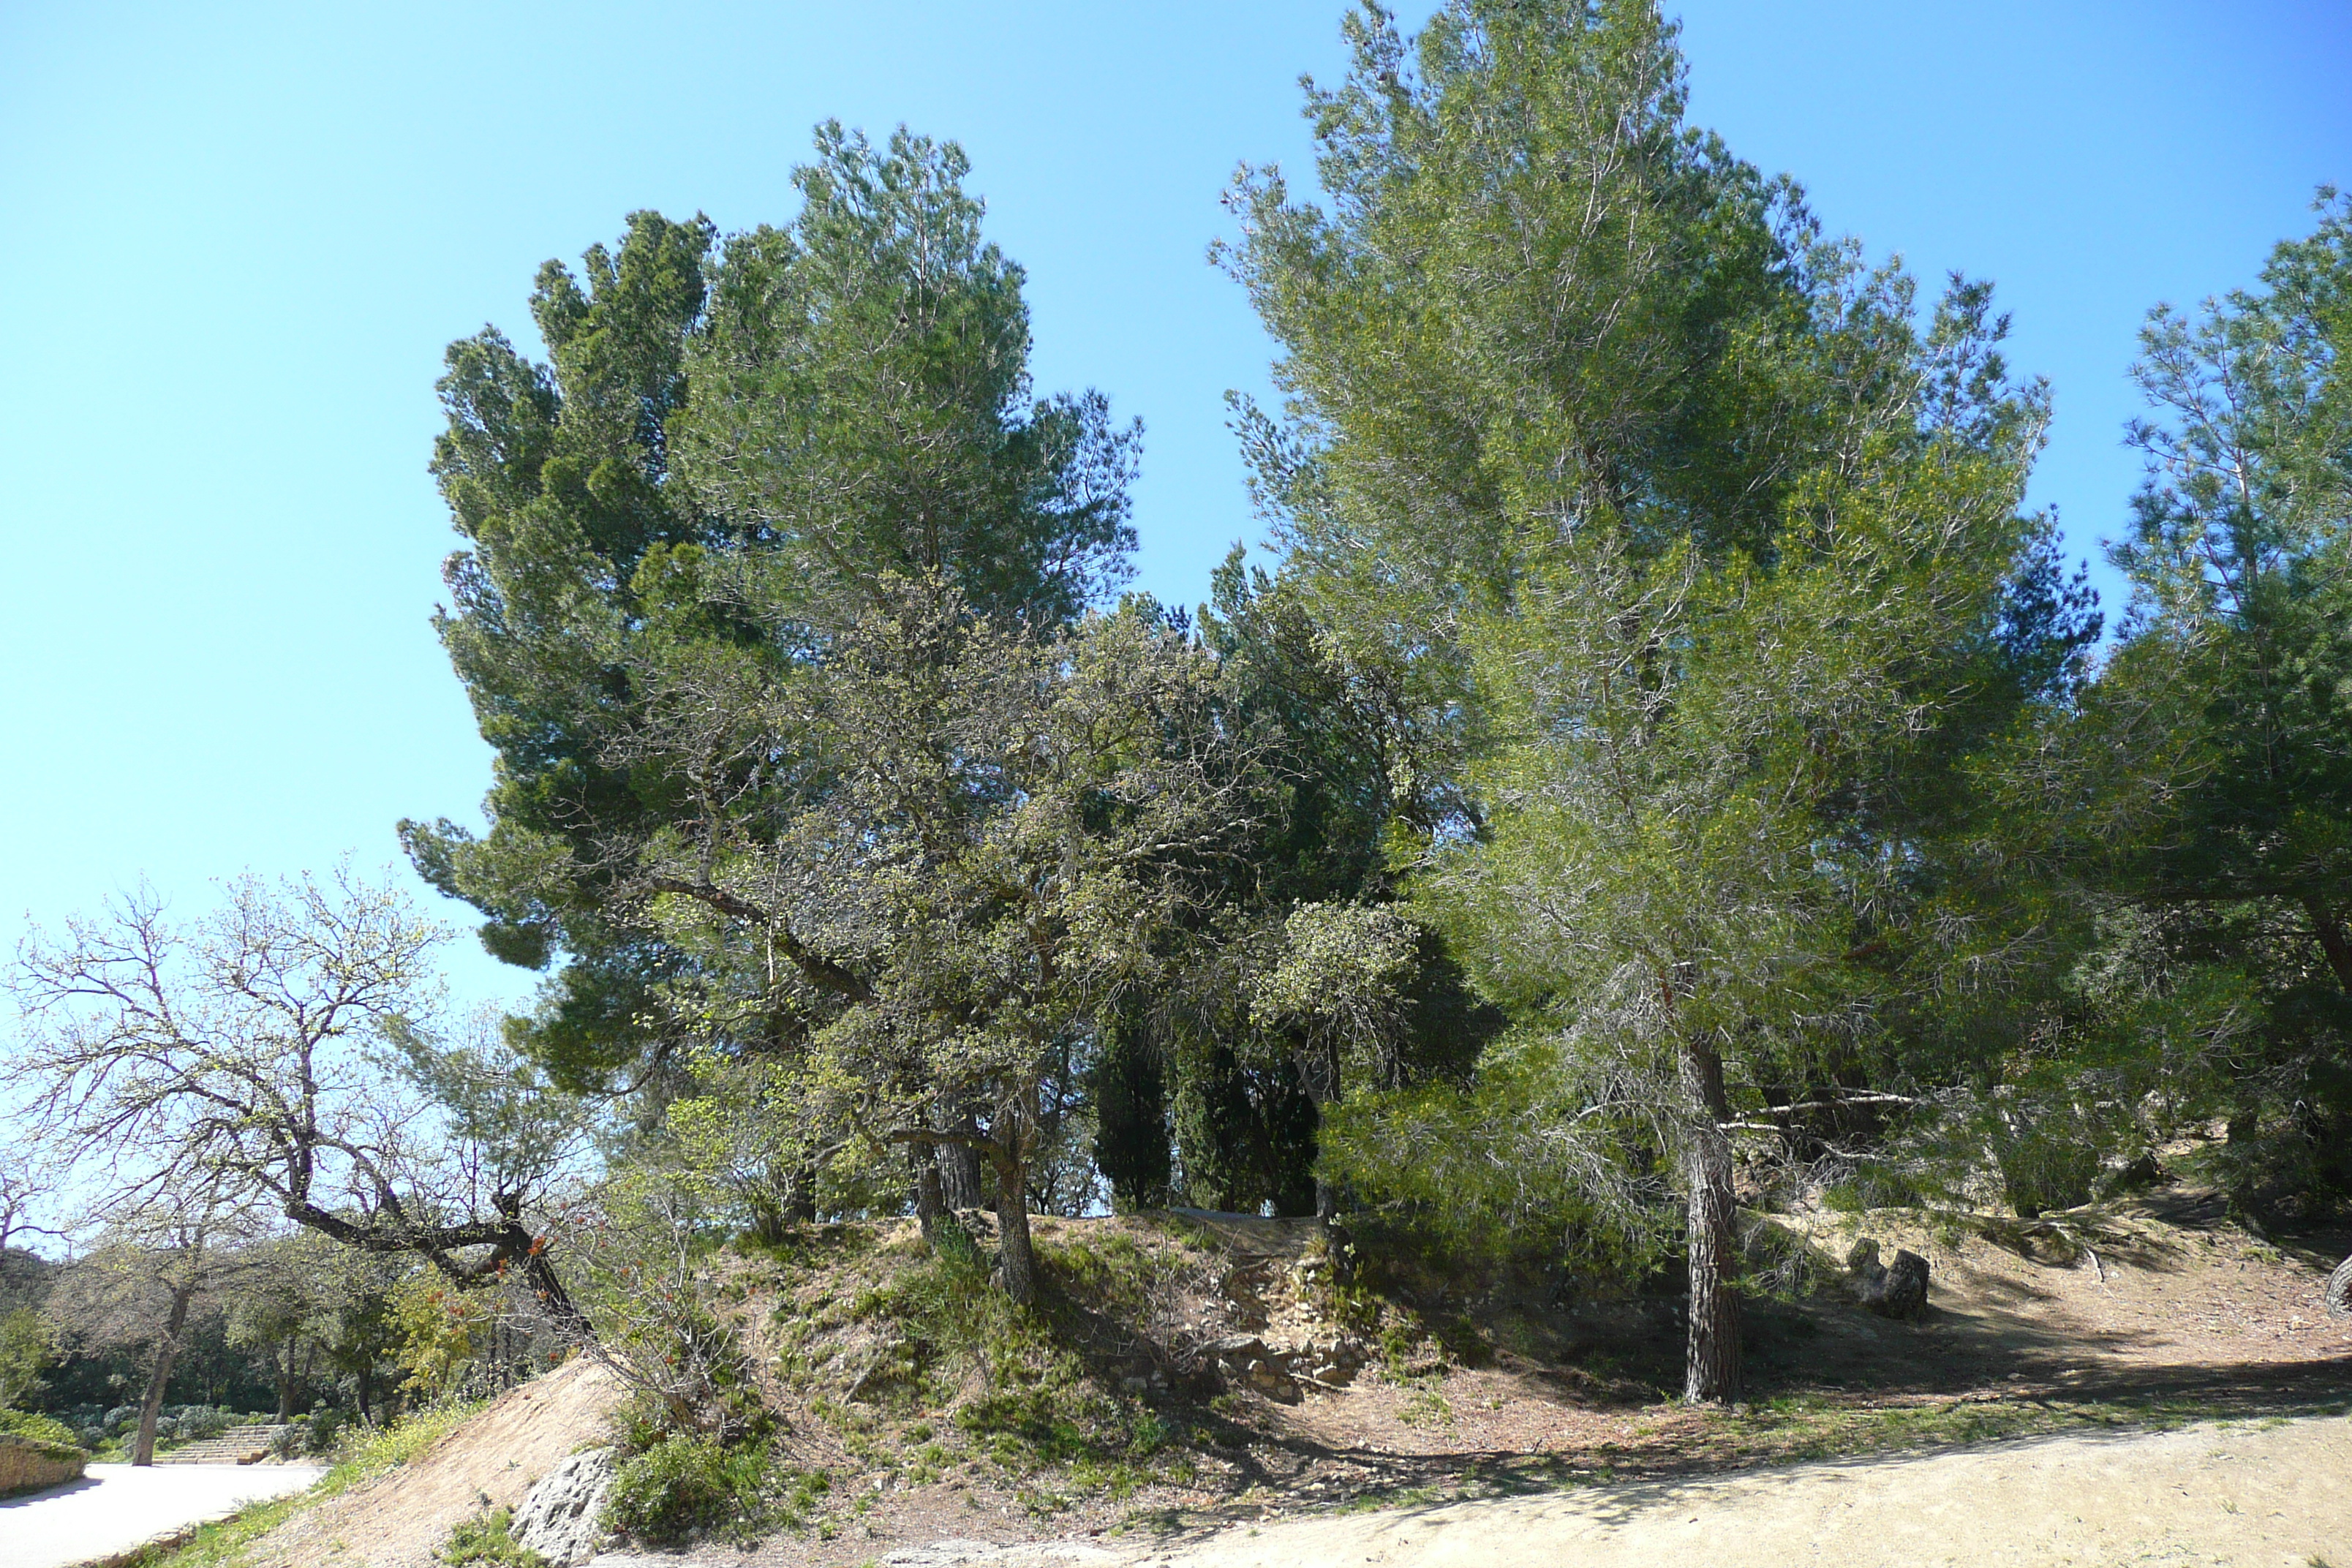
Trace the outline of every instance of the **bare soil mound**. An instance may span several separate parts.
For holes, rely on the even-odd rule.
[[[514,1507],[530,1485],[581,1445],[606,1440],[618,1392],[608,1373],[584,1360],[576,1359],[534,1381],[516,1387],[406,1465],[303,1511],[245,1548],[244,1560],[261,1568],[429,1568],[455,1525],[486,1509]]]
[[[1826,1252],[1839,1256],[1861,1235],[1923,1253],[1932,1265],[1931,1312],[1916,1328],[1850,1312],[1818,1316],[1829,1343],[1797,1356],[1775,1346],[1782,1374],[1799,1373],[1817,1383],[1958,1389],[2021,1383],[2037,1391],[2082,1393],[2105,1389],[2186,1394],[2216,1389],[2283,1388],[2310,1377],[2341,1377],[2352,1348],[2352,1321],[2328,1317],[2323,1301],[2326,1275],[2352,1240],[2341,1226],[2276,1242],[2252,1235],[2227,1218],[2222,1195],[2209,1188],[2173,1187],[2027,1220],[1985,1215],[1960,1225],[1903,1210],[1811,1217],[1803,1224]]]

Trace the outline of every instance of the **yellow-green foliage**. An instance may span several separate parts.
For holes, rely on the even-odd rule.
[[[29,1308],[22,1308],[0,1316],[0,1411],[4,1411],[40,1386],[39,1374],[56,1355],[56,1331],[40,1313]]]
[[[0,1408],[0,1436],[12,1436],[37,1444],[79,1452],[79,1445],[72,1429],[53,1418],[37,1414]]]
[[[403,1386],[436,1398],[451,1391],[477,1355],[478,1336],[489,1329],[492,1304],[480,1293],[466,1291],[437,1275],[418,1272],[401,1281],[389,1295],[394,1320],[402,1336],[395,1358],[409,1374]]]

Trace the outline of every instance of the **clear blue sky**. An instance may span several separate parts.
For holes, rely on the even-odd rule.
[[[452,536],[423,467],[438,417],[431,390],[443,344],[491,321],[520,332],[534,267],[615,234],[627,210],[704,211],[727,228],[790,216],[788,173],[821,117],[960,138],[997,239],[1029,268],[1041,387],[1097,385],[1150,426],[1138,510],[1144,586],[1190,603],[1231,541],[1255,537],[1219,400],[1226,387],[1261,388],[1267,349],[1237,290],[1202,261],[1236,160],[1306,164],[1295,78],[1336,71],[1338,5],[1323,0],[1139,5],[923,3],[353,5],[0,1],[0,528],[11,597],[0,631],[0,932],[90,905],[142,874],[193,906],[215,875],[393,860],[398,816],[473,816],[488,760],[425,623]],[[2273,241],[2304,227],[2316,183],[2352,183],[2352,8],[2345,0],[1939,5],[1697,0],[1682,7],[1696,113],[1754,163],[1802,179],[1826,223],[1935,277],[1954,267],[1994,279],[2016,317],[2015,360],[2056,384],[2058,418],[2034,499],[2057,503],[2080,552],[2118,526],[2137,465],[2119,446],[2135,327],[2144,309],[2247,282]],[[520,998],[530,984],[466,944],[454,956],[461,994]]]

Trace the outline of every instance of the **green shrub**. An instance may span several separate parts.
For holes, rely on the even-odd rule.
[[[0,1433],[24,1438],[34,1442],[80,1451],[80,1446],[73,1430],[57,1420],[34,1413],[0,1409]]]
[[[512,1540],[510,1510],[501,1509],[461,1522],[453,1531],[449,1542],[436,1553],[437,1560],[452,1565],[488,1564],[494,1568],[552,1568],[546,1559]]]
[[[2073,1127],[2043,1125],[2033,1128],[1998,1152],[2005,1198],[2016,1215],[2030,1219],[2050,1211],[2069,1209],[2090,1201],[2101,1170],[2100,1147]]]
[[[26,1307],[0,1315],[0,1411],[47,1386],[39,1374],[55,1358],[58,1349],[56,1330],[40,1313]]]
[[[306,1454],[313,1456],[326,1456],[333,1454],[339,1447],[344,1431],[352,1419],[347,1413],[334,1408],[316,1413],[303,1430],[303,1447]]]
[[[674,1433],[618,1466],[607,1501],[607,1525],[649,1543],[677,1543],[696,1531],[744,1533],[766,1514],[763,1494],[770,1458],[764,1445],[730,1447],[681,1433]]]

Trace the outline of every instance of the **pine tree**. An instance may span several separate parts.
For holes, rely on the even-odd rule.
[[[1683,122],[1684,81],[1671,31],[1647,0],[1578,5],[1454,0],[1410,44],[1376,7],[1350,20],[1353,68],[1339,89],[1310,92],[1327,209],[1295,201],[1278,172],[1255,171],[1233,194],[1244,237],[1225,256],[1281,347],[1282,419],[1251,414],[1244,429],[1295,578],[1342,659],[1392,691],[1391,729],[1444,779],[1402,867],[1481,992],[1513,1014],[1518,1029],[1489,1061],[1492,1082],[1525,1085],[1515,1063],[1547,1062],[1564,1116],[1549,1139],[1601,1152],[1568,1163],[1587,1182],[1617,1184],[1591,1212],[1633,1216],[1661,1162],[1682,1202],[1692,1290],[1687,1395],[1727,1399],[1740,1388],[1732,1126],[1867,1022],[1924,895],[1920,848],[1967,805],[1958,763],[2026,699],[2031,660],[2063,665],[2084,636],[2065,593],[2021,649],[2002,634],[2048,551],[2049,524],[2016,510],[2045,411],[2041,389],[2007,383],[1987,289],[1958,284],[1922,328],[1908,279],[1819,239],[1797,196]]]

